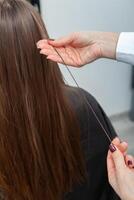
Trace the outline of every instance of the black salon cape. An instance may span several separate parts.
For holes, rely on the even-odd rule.
[[[110,186],[108,182],[106,163],[106,159],[109,145],[109,141],[105,135],[104,132],[95,118],[91,110],[89,105],[84,105],[89,103],[91,104],[99,119],[107,131],[111,139],[116,138],[116,134],[108,118],[101,107],[95,99],[95,98],[85,91],[81,89],[76,88],[68,87],[67,92],[68,97],[77,115],[81,130],[81,143],[83,150],[83,154],[86,160],[87,165],[88,177],[88,181],[83,184],[74,186],[71,192],[65,194],[65,200],[120,200],[120,199]]]

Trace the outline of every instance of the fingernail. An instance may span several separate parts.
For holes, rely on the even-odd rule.
[[[48,41],[47,39],[48,43],[55,40],[56,39],[48,39]]]
[[[131,160],[128,160],[128,164],[129,166],[133,164]]]
[[[37,48],[40,48],[40,44],[36,44]]]
[[[112,142],[109,147],[109,148],[112,153],[116,151],[116,148],[114,144]]]
[[[54,41],[56,39],[49,38],[48,41]]]

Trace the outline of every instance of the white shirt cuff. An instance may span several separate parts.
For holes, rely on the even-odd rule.
[[[118,43],[117,44],[116,55],[116,59],[119,61],[128,63],[132,65],[134,65],[134,32],[122,32],[119,37]]]

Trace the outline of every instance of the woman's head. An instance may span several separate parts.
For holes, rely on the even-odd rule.
[[[37,41],[41,38],[48,38],[48,35],[42,20],[39,15],[33,7],[27,2],[23,0],[0,0],[0,28],[1,32],[0,37],[0,55],[1,67],[0,72],[7,69],[7,75],[14,80],[14,75],[16,75],[11,73],[15,73],[19,76],[17,77],[21,82],[23,78],[23,82],[25,85],[28,79],[29,81],[29,76],[34,74],[36,75],[40,72],[43,77],[41,65],[44,64],[45,68],[43,69],[47,75],[45,78],[48,78],[49,72],[54,75],[54,71],[58,70],[56,66],[53,72],[53,66],[51,64],[49,68],[46,67],[51,63],[49,62],[39,54],[39,52],[36,46]],[[38,77],[31,77],[36,78]]]
[[[36,47],[37,41],[43,38],[49,38],[44,25],[39,15],[36,11],[29,3],[24,0],[0,0],[0,188],[6,196],[6,199],[20,200],[24,199],[31,200],[43,200],[41,199],[57,200],[62,199],[63,193],[69,190],[75,182],[79,182],[84,175],[84,166],[81,153],[80,142],[75,116],[66,95],[64,82],[57,64],[47,60],[46,57],[41,55]]]

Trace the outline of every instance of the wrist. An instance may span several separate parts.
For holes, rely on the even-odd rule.
[[[101,53],[101,57],[104,58],[116,59],[116,50],[119,37],[120,33],[106,32],[98,32],[98,37],[97,42],[99,45]]]

